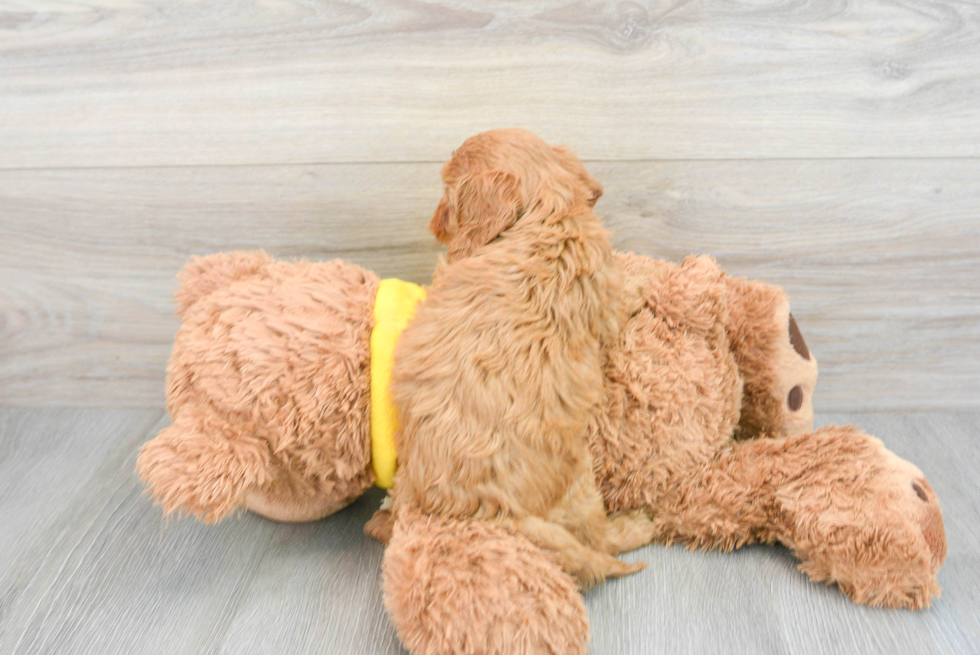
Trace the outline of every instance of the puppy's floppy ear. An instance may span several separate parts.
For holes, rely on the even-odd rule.
[[[466,243],[459,243],[460,249],[471,249],[488,243],[516,222],[523,211],[520,195],[519,182],[515,176],[499,170],[489,170],[466,176],[460,180],[456,188],[455,209],[459,235]]]
[[[589,207],[595,207],[596,204],[602,196],[602,184],[587,171],[582,179],[585,181],[585,186],[589,187]]]
[[[594,207],[599,198],[603,195],[603,188],[600,182],[588,172],[584,166],[571,150],[564,146],[553,146],[553,148],[564,168],[578,177],[588,190],[588,194],[587,201],[590,207]]]
[[[603,195],[604,190],[601,184],[597,179],[587,172],[585,172],[585,177],[584,179],[589,189],[590,195],[588,202],[590,207],[594,207],[599,198]]]
[[[438,242],[445,243],[450,239],[450,223],[451,217],[447,199],[444,196],[440,201],[429,224],[429,230],[436,238]]]

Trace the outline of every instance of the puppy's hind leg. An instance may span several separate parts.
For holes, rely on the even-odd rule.
[[[606,527],[606,550],[613,555],[633,550],[652,542],[656,535],[654,520],[645,512],[641,510],[616,512],[608,516]]]
[[[411,508],[398,509],[391,540],[382,562],[384,602],[402,643],[415,655],[451,655],[464,653],[472,655],[585,655],[590,636],[585,604],[572,578],[561,570],[551,555],[524,537],[489,521],[420,515]]]
[[[627,511],[607,515],[602,499],[596,486],[590,460],[584,460],[574,482],[570,487],[560,507],[548,515],[548,519],[564,527],[585,546],[603,550],[613,555],[633,550],[654,540],[655,528],[653,520],[643,510]]]
[[[622,577],[640,571],[646,567],[646,562],[630,563],[622,562],[608,553],[586,547],[566,529],[560,525],[537,517],[527,517],[513,524],[517,531],[542,548],[554,553],[561,568],[576,579],[581,589],[588,589],[608,578]]]

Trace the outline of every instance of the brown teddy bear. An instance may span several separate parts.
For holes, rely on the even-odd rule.
[[[595,475],[608,511],[642,510],[654,518],[658,541],[727,550],[757,542],[786,544],[812,580],[834,582],[857,603],[921,609],[940,591],[935,577],[947,551],[939,502],[920,471],[853,426],[812,429],[812,396],[818,370],[779,288],[726,275],[710,257],[689,257],[679,265],[632,254],[617,254],[626,277],[625,299],[632,315],[607,354],[604,403],[589,425]],[[176,298],[182,324],[176,338],[166,387],[172,424],[141,449],[137,471],[163,509],[214,522],[243,507],[277,521],[311,521],[333,514],[361,495],[377,479],[389,484],[393,467],[391,407],[384,388],[393,345],[425,291],[406,283],[379,280],[374,274],[348,262],[276,262],[261,252],[235,252],[196,258],[184,268]],[[487,522],[401,514],[395,526],[381,509],[365,530],[388,543],[383,562],[385,604],[404,644],[412,653],[585,653],[589,628],[580,591],[549,555],[524,538]]]

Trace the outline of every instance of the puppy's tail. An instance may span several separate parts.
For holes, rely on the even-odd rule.
[[[180,286],[175,294],[178,316],[182,317],[189,307],[202,298],[219,289],[224,288],[236,281],[257,275],[274,261],[263,251],[238,251],[211,254],[206,256],[194,256],[183,268],[177,276]]]
[[[217,522],[241,506],[248,492],[271,481],[269,447],[258,440],[235,431],[229,426],[218,425],[216,420],[207,419],[207,425],[195,426],[184,413],[179,415],[173,426],[161,430],[157,437],[142,446],[137,461],[137,473],[147,488],[148,493],[164,510],[167,515],[174,513],[191,515],[205,522]]]

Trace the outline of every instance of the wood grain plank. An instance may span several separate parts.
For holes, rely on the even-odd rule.
[[[30,0],[0,8],[0,168],[26,167],[440,161],[468,135],[492,127],[518,125],[575,146],[585,158],[608,160],[719,158],[979,156],[980,147],[980,9],[973,1],[949,0],[910,4],[897,1],[710,5],[682,0],[609,3],[554,0],[536,2],[380,0],[310,3],[299,0],[271,2],[206,0],[199,2],[86,0],[70,4]]]
[[[800,591],[792,580],[792,569],[786,566],[787,553],[781,548],[748,547],[731,554],[692,552],[679,547],[648,546],[622,556],[623,561],[647,561],[647,569],[630,579],[612,580],[590,591],[585,597],[591,624],[592,636],[589,652],[598,655],[606,653],[789,653],[787,641],[777,620],[770,596],[773,578],[791,587],[791,596]]]
[[[980,582],[980,490],[975,472],[980,464],[980,452],[975,446],[980,420],[977,414],[875,415],[845,415],[821,415],[821,421],[832,423],[857,422],[867,431],[881,438],[890,449],[919,466],[927,476],[942,504],[948,544],[948,557],[938,576],[943,592],[930,609],[922,612],[880,610],[854,606],[835,589],[803,583],[793,589],[788,585],[772,585],[772,602],[792,652],[807,652],[819,643],[830,652],[868,653],[872,652],[975,653],[980,635],[980,617],[975,610]]]
[[[649,546],[623,558],[650,562],[640,575],[603,585],[585,597],[592,621],[593,653],[741,652],[826,653],[974,653],[980,636],[980,622],[975,611],[977,590],[980,586],[980,503],[980,485],[974,472],[980,461],[974,444],[980,421],[977,414],[948,414],[898,415],[853,413],[817,415],[817,425],[856,423],[882,439],[891,450],[917,464],[927,475],[943,505],[950,554],[938,578],[945,591],[930,609],[916,612],[866,608],[852,603],[836,588],[811,583],[796,568],[797,561],[785,548],[749,547],[730,554],[690,552],[678,547]]]
[[[621,165],[605,170],[594,167],[611,191],[601,211],[610,218],[619,247],[675,261],[692,252],[712,253],[730,273],[780,284],[789,292],[794,314],[821,366],[814,406],[825,411],[971,409],[980,401],[973,390],[980,386],[980,187],[980,161],[803,161]]]
[[[20,421],[4,438],[17,442],[42,444],[33,458],[20,458],[12,464],[15,473],[47,469],[48,495],[63,494],[63,509],[55,520],[22,541],[0,577],[3,610],[0,614],[0,651],[9,653],[214,652],[236,610],[238,602],[273,535],[272,525],[262,521],[231,521],[213,528],[187,521],[176,521],[167,527],[158,508],[149,504],[133,471],[139,445],[166,424],[159,411],[137,431],[113,429],[115,410],[104,411],[100,426],[98,415],[62,412],[33,422]],[[78,488],[65,483],[74,476],[68,464],[43,452],[93,431],[100,442],[95,452],[111,448],[94,475]],[[30,488],[16,488],[12,503],[31,503]],[[4,507],[3,518],[18,516]],[[48,431],[50,422],[58,423],[56,430]]]
[[[425,229],[440,190],[437,165],[367,166],[332,167],[188,168],[103,171],[31,171],[0,174],[0,319],[0,403],[10,405],[162,406],[164,369],[177,324],[171,300],[175,276],[190,255],[233,249],[265,249],[279,257],[303,257],[318,260],[341,257],[383,274],[421,282],[428,281],[437,258],[437,245]]]
[[[344,258],[386,275],[426,283],[440,251],[425,228],[439,194],[438,164],[354,165],[6,171],[0,178],[0,404],[162,407],[164,369],[177,323],[172,314],[173,277],[189,256],[220,250],[264,247],[279,257]],[[676,261],[691,252],[712,252],[730,272],[783,285],[822,371],[816,399],[818,410],[946,410],[980,408],[980,279],[980,160],[874,161],[794,161],[597,163],[589,167],[607,186],[599,205],[618,247]]]
[[[383,607],[381,588],[382,546],[364,536],[363,527],[379,506],[385,493],[373,487],[367,494],[342,512],[317,523],[276,526],[277,536],[254,575],[222,643],[221,652],[228,655],[240,653],[276,653],[354,655],[365,653],[397,655],[405,653]],[[269,607],[277,608],[275,620],[269,620]]]
[[[0,533],[0,562],[12,566],[16,555],[23,553],[52,525],[70,516],[79,496],[124,439],[142,439],[161,418],[163,410],[101,409],[4,409],[0,411],[0,513],[3,529]]]
[[[360,531],[383,495],[375,489],[345,510],[321,522],[299,525],[275,524],[246,513],[211,527],[185,519],[166,522],[144,497],[132,471],[137,445],[165,424],[159,411],[0,409],[0,482],[41,476],[36,486],[18,483],[3,487],[0,523],[27,529],[20,539],[0,535],[0,550],[6,566],[0,573],[0,651],[23,655],[38,653],[207,653],[282,652],[306,654],[402,653],[382,606],[379,572],[381,547]],[[918,612],[872,609],[852,604],[837,589],[809,583],[785,548],[751,547],[730,554],[697,552],[651,545],[623,558],[650,563],[645,572],[598,587],[585,597],[593,634],[590,653],[730,652],[863,654],[871,652],[970,653],[980,641],[980,621],[975,610],[980,578],[980,481],[975,474],[980,460],[974,441],[980,426],[979,413],[903,415],[849,413],[817,416],[817,423],[856,423],[883,439],[888,447],[922,467],[943,504],[950,554],[938,577],[945,590],[930,609]],[[35,527],[23,523],[36,509],[40,518]]]

